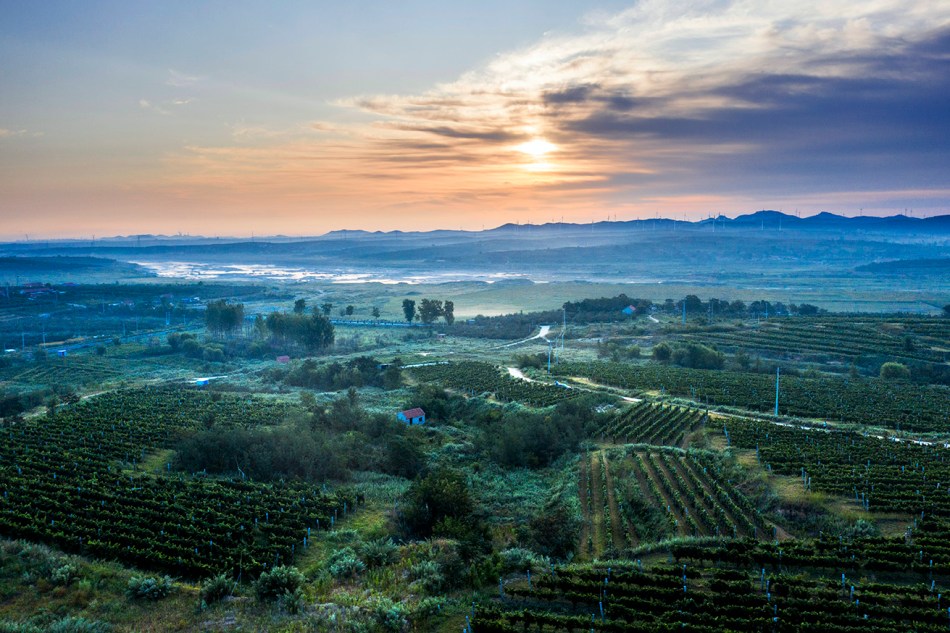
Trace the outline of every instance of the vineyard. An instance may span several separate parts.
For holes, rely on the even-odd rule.
[[[682,630],[715,633],[724,631],[861,633],[870,632],[891,633],[945,631],[950,621],[947,601],[936,583],[900,585],[855,578],[845,574],[816,577],[795,572],[786,567],[763,566],[752,571],[729,565],[718,567],[686,564],[662,565],[646,568],[636,562],[611,565],[581,565],[558,567],[523,584],[504,588],[504,594],[498,601],[473,607],[473,630],[477,633],[523,633],[527,631],[628,631],[653,633]]]
[[[413,374],[419,381],[436,383],[448,388],[464,391],[472,395],[490,393],[497,399],[504,402],[513,401],[539,407],[548,406],[574,397],[578,394],[575,390],[542,383],[513,378],[499,367],[486,363],[474,361],[464,361],[454,363],[417,367],[412,369]]]
[[[631,446],[620,449],[602,450],[588,453],[581,458],[578,485],[584,521],[579,552],[591,558],[612,557],[643,544],[671,536],[692,537],[772,537],[772,529],[753,503],[724,477],[719,461],[708,453]]]
[[[689,333],[685,337],[708,343],[739,349],[757,349],[786,354],[794,353],[827,354],[852,359],[862,356],[881,356],[930,362],[945,362],[950,348],[950,332],[944,322],[937,318],[888,318],[858,316],[845,319],[838,317],[819,317],[803,319],[775,319],[762,322],[750,327],[736,327],[720,326],[696,333]]]
[[[730,444],[738,448],[755,449],[758,460],[769,472],[800,477],[804,487],[854,500],[867,510],[943,516],[950,517],[950,463],[947,459],[948,452],[943,446],[891,441],[852,432],[824,429],[807,429],[758,421],[729,419],[721,429]]]
[[[915,432],[946,432],[950,418],[950,388],[939,386],[920,386],[904,383],[890,383],[878,379],[804,378],[784,375],[781,382],[780,413],[788,415],[827,419],[881,426]],[[775,389],[774,376],[726,371],[691,369],[661,365],[636,365],[608,362],[564,363],[557,368],[561,375],[586,377],[598,383],[641,391],[658,390],[712,404],[739,407],[756,411],[771,412],[774,406]]]
[[[121,375],[112,360],[88,355],[72,357],[67,359],[51,358],[41,364],[35,364],[26,369],[15,367],[4,370],[3,378],[12,382],[33,385],[98,385],[107,381],[117,378]]]
[[[609,439],[612,443],[639,443],[672,446],[680,446],[688,434],[701,427],[705,418],[705,413],[699,410],[685,407],[639,402],[625,410],[598,430],[597,435],[603,440]]]
[[[140,462],[157,449],[169,447],[184,431],[212,422],[223,428],[277,423],[290,411],[289,405],[267,399],[215,395],[193,390],[164,388],[119,391],[103,395],[51,416],[7,426],[0,430],[4,440],[0,450],[0,534],[50,543],[65,550],[120,560],[140,567],[199,577],[223,571],[252,575],[281,562],[289,562],[298,550],[307,546],[310,530],[330,527],[348,508],[348,499],[296,483],[265,484],[186,477],[169,472],[157,476],[141,472]]]

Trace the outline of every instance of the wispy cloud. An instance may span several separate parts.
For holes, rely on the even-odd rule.
[[[20,137],[40,137],[44,135],[42,132],[32,131],[25,129],[18,129],[0,128],[0,139],[4,139]]]
[[[165,83],[169,86],[176,87],[188,87],[196,85],[204,78],[200,76],[187,74],[173,69],[169,69]]]
[[[0,138],[6,138],[25,135],[27,131],[22,129],[20,130],[13,130],[6,128],[0,128]]]
[[[138,104],[140,109],[157,113],[163,115],[170,115],[172,112],[165,108],[146,99],[139,99]]]
[[[679,204],[691,211],[702,203],[768,204],[771,199],[841,200],[845,191],[857,203],[887,199],[881,190],[941,191],[950,170],[950,113],[950,4],[940,1],[876,0],[861,4],[839,0],[754,3],[746,1],[674,3],[646,0],[621,14],[591,16],[576,34],[548,35],[532,46],[498,55],[491,62],[419,94],[358,96],[337,101],[336,105],[372,118],[369,124],[334,125],[308,124],[308,131],[334,131],[328,138],[269,132],[250,126],[234,127],[233,138],[255,147],[192,147],[168,160],[191,186],[236,187],[249,194],[327,201],[339,208],[446,210],[562,209],[577,215],[605,207],[642,213]],[[544,139],[552,149],[533,153],[518,149],[532,139]],[[176,82],[198,81],[175,72]],[[947,199],[923,193],[922,200]]]

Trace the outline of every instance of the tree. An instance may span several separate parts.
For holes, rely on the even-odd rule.
[[[306,299],[300,298],[295,301],[293,309],[294,314],[303,314],[306,309]]]
[[[266,337],[267,329],[265,319],[259,312],[255,317],[254,324],[254,328],[255,336],[262,339]]]
[[[297,343],[312,351],[323,349],[332,344],[334,340],[334,329],[333,325],[327,316],[315,312],[309,316],[304,314],[290,314],[273,312],[266,318],[266,327],[276,338],[289,340]]]
[[[420,320],[426,324],[430,324],[434,322],[436,318],[442,315],[443,311],[443,302],[438,300],[423,298],[418,311]]]
[[[725,359],[724,355],[720,352],[709,347],[695,342],[688,342],[684,345],[679,346],[672,352],[672,358],[675,363],[683,367],[703,369],[722,369]]]
[[[402,307],[406,320],[410,323],[414,320],[416,312],[416,305],[414,300],[408,299],[404,299],[402,303]]]
[[[577,517],[565,503],[560,501],[554,501],[547,504],[538,514],[531,518],[528,524],[528,532],[534,549],[544,555],[559,559],[567,558],[574,550],[580,531],[581,525]]]
[[[372,310],[372,315],[374,319],[379,319],[381,313],[379,308],[377,307],[373,307]]]
[[[402,519],[409,534],[419,538],[426,538],[432,535],[435,525],[446,518],[463,519],[470,519],[474,509],[474,504],[464,476],[460,471],[442,467],[413,482],[403,498],[402,511]]]
[[[240,328],[244,320],[244,304],[231,304],[226,300],[221,300],[209,302],[206,309],[206,325],[210,331],[216,334],[230,334],[236,329]]]
[[[443,317],[445,320],[446,324],[451,326],[454,322],[454,301],[446,300],[443,305]]]
[[[910,371],[905,365],[894,362],[886,362],[881,366],[880,373],[880,378],[891,381],[896,380],[908,380],[910,377]]]
[[[943,312],[945,317],[950,317],[950,304],[948,304],[943,307]]]
[[[652,354],[654,359],[661,362],[668,362],[672,356],[672,349],[669,344],[665,342],[661,342],[653,347]]]
[[[354,312],[355,309],[353,305],[347,305],[345,309],[345,312],[346,316],[352,316]]]
[[[703,303],[699,297],[695,295],[687,295],[684,300],[686,305],[686,311],[689,313],[698,313],[703,311]]]
[[[333,308],[333,304],[329,302],[324,302],[326,303],[321,304],[320,308],[324,316],[329,316]]]

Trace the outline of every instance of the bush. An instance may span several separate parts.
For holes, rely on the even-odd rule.
[[[438,563],[431,560],[426,560],[412,565],[409,569],[409,576],[412,580],[412,584],[421,588],[425,593],[430,594],[440,593],[445,588],[445,578]]]
[[[894,362],[886,362],[881,366],[880,373],[880,378],[887,380],[908,380],[910,377],[910,371],[905,365]]]
[[[236,588],[236,582],[223,573],[203,581],[200,591],[201,600],[206,604],[211,604],[233,594]]]
[[[5,620],[0,620],[0,633],[107,633],[112,630],[111,626],[104,623],[83,618],[67,617],[44,626],[40,626],[29,622],[16,622]]]
[[[394,603],[387,598],[380,598],[373,606],[373,613],[378,624],[383,630],[397,633],[404,630],[407,626],[406,615],[406,610],[403,604],[399,603]]]
[[[398,548],[390,538],[381,538],[376,540],[363,543],[360,548],[360,555],[367,567],[372,568],[381,567],[395,562],[398,552]]]
[[[363,561],[359,559],[353,549],[349,547],[343,547],[335,552],[329,559],[329,571],[334,578],[352,578],[365,571],[366,567]]]
[[[106,633],[112,630],[111,626],[105,623],[86,619],[81,617],[75,618],[71,617],[67,617],[48,626],[45,630],[46,633]]]
[[[161,577],[141,576],[132,576],[128,583],[126,591],[127,596],[134,599],[158,600],[166,597],[172,592],[173,586],[172,580],[168,575]]]
[[[304,584],[304,576],[293,566],[276,566],[271,571],[262,573],[259,577],[254,586],[257,598],[262,601],[270,601],[279,599],[284,593],[293,593]]]
[[[669,344],[662,342],[653,347],[652,353],[653,359],[662,362],[668,362],[672,356],[672,349]]]
[[[700,369],[720,369],[724,366],[725,356],[720,352],[705,345],[689,342],[684,345],[677,347],[672,353],[673,362],[684,367]]]
[[[67,586],[77,577],[77,571],[76,567],[70,564],[66,563],[52,570],[50,576],[50,580],[54,585]]]
[[[279,608],[288,614],[295,615],[299,613],[304,606],[305,598],[302,588],[298,587],[293,591],[288,591],[279,596],[277,602]]]
[[[501,556],[505,573],[523,573],[527,570],[542,571],[549,567],[550,563],[548,558],[537,554],[530,550],[522,548],[511,548],[501,552]]]

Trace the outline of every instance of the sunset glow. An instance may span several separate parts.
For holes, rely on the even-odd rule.
[[[382,3],[360,11],[317,4],[280,9],[238,2],[223,15],[185,5],[145,10],[122,2],[62,3],[41,12],[28,3],[11,10],[0,29],[0,51],[6,61],[0,80],[0,201],[3,237],[101,235],[107,233],[314,234],[340,228],[396,229],[471,228],[511,221],[542,221],[554,214],[579,223],[608,213],[623,218],[744,213],[763,208],[852,214],[944,213],[950,203],[950,154],[942,150],[950,140],[949,4],[884,0],[873,4],[846,2],[777,3],[753,8],[738,2],[669,5],[659,2],[586,4],[525,2],[515,23],[499,19],[508,6],[492,2],[475,11],[419,1],[398,10]]]

